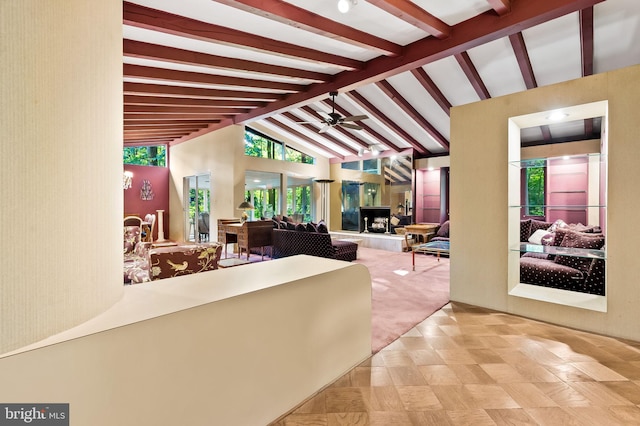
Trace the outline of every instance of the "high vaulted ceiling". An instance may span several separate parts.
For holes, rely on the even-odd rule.
[[[371,149],[398,152],[412,148],[417,158],[448,154],[450,145],[450,107],[548,85],[640,63],[640,0],[354,0],[349,13],[339,13],[336,0],[135,0],[123,2],[124,145],[179,143],[233,124],[244,124],[297,142],[313,154],[342,159]],[[566,125],[544,126],[529,130],[522,139],[532,144],[588,139],[598,134],[598,122],[587,121]],[[365,115],[369,118],[357,122],[363,130],[335,127],[324,129],[323,114],[333,111],[329,93],[337,90],[335,110],[343,116]]]

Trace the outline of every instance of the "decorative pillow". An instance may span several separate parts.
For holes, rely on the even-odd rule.
[[[297,231],[305,232],[307,231],[307,227],[304,224],[300,223],[296,225],[295,224],[294,230]]]
[[[287,224],[286,225],[286,229],[291,230],[296,230],[296,224],[292,222],[287,222],[289,221],[283,223]]]
[[[273,218],[275,219],[272,219],[273,224],[273,228],[277,229],[280,228],[280,223],[277,219]]]
[[[287,222],[281,221],[279,223],[280,229],[285,229],[285,230],[289,229],[288,226]]]
[[[560,247],[594,249],[601,249],[605,243],[605,237],[602,235],[579,233],[570,231],[565,234]],[[558,255],[555,258],[555,263],[577,269],[587,274],[593,259],[584,257],[578,257]]]
[[[553,222],[546,222],[537,220],[532,218],[531,222],[530,235],[531,235],[536,231],[539,229],[543,229],[546,230],[550,228],[553,224]]]
[[[541,229],[537,230],[529,237],[528,242],[539,245],[551,245],[554,239],[554,235],[546,230]],[[548,243],[546,244],[542,243],[544,239]]]
[[[307,232],[317,232],[317,225],[312,222],[308,222],[306,225],[306,228]]]
[[[450,228],[449,220],[447,220],[441,225],[436,234],[436,236],[441,237],[449,238]]]
[[[317,232],[320,233],[329,233],[328,228],[325,222],[324,221],[320,221],[317,226]]]
[[[391,225],[396,226],[400,223],[400,219],[398,217],[394,216],[392,216],[390,220]]]
[[[525,220],[521,220],[520,223],[520,241],[523,242],[527,242],[529,237],[531,234],[531,219],[527,219]]]
[[[548,230],[551,232],[555,232],[558,228],[564,228],[568,227],[567,223],[565,222],[561,219],[557,219],[551,226]]]

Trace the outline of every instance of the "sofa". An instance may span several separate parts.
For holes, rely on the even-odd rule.
[[[591,226],[579,224],[567,224],[560,220],[553,222],[549,222],[532,219],[521,220],[520,229],[520,237],[521,243],[526,243],[526,250],[520,254],[520,282],[530,284],[592,294],[605,295],[605,262],[603,258],[546,253],[556,251],[552,248],[546,250],[544,246],[558,247],[558,250],[583,249],[602,250],[605,245],[605,237],[598,226]]]
[[[152,243],[140,241],[140,227],[134,226],[124,227],[124,284],[134,284],[194,273],[198,273],[217,269],[222,250],[222,244],[215,242],[209,243],[187,244],[153,248]]]
[[[280,258],[302,254],[320,257],[349,261],[356,260],[358,246],[355,242],[336,240],[332,240],[329,232],[318,232],[317,230],[309,229],[304,225],[304,231],[300,225],[297,230],[274,228],[272,238],[272,250],[273,258]]]
[[[449,241],[450,239],[450,224],[449,219],[441,224],[436,229],[434,236],[429,239],[429,241]]]

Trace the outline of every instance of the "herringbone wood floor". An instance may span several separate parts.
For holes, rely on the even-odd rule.
[[[640,343],[591,334],[462,304],[450,303],[397,340],[349,372],[292,412],[275,422],[274,426],[309,425],[598,425],[640,425]]]

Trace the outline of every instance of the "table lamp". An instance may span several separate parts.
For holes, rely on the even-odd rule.
[[[243,201],[237,208],[238,210],[242,210],[241,221],[243,224],[247,219],[248,221],[248,215],[246,211],[247,210],[252,210],[255,208],[254,207],[251,203],[247,201]]]

